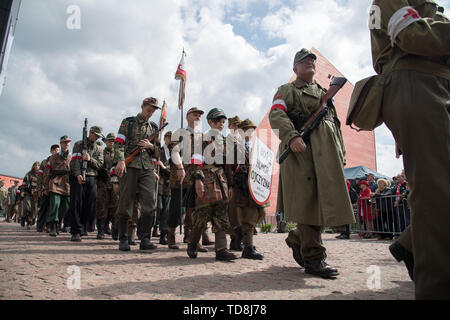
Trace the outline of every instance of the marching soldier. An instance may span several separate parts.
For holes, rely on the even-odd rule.
[[[13,184],[9,189],[8,187],[8,209],[6,221],[6,222],[10,223],[13,218],[17,219],[18,201],[20,197],[20,192],[18,195],[18,185],[19,181],[15,180],[10,180],[14,182],[14,186]]]
[[[41,161],[39,171],[38,170],[39,176],[39,184],[40,202],[40,206],[38,214],[38,217],[36,225],[37,229],[37,232],[43,232],[44,225],[46,224],[47,218],[47,212],[49,204],[49,196],[44,194],[44,186],[43,182],[44,174],[46,167],[51,156],[58,153],[60,149],[59,145],[55,144],[50,147],[50,156],[49,156]]]
[[[35,220],[37,215],[38,193],[38,186],[39,174],[38,174],[40,163],[35,161],[32,168],[26,175],[23,180],[21,192],[21,197],[23,200],[22,226],[26,223],[28,231]]]
[[[230,224],[230,229],[229,231],[231,240],[230,241],[230,250],[235,251],[243,251],[242,237],[241,222],[239,221],[239,217],[237,213],[236,200],[238,189],[234,188],[232,197],[229,202],[228,211],[229,220]],[[238,148],[238,143],[240,142],[241,138],[239,134],[239,126],[241,123],[240,117],[236,116],[228,119],[228,127],[230,131],[227,137],[227,145],[233,145],[235,149]],[[233,159],[235,164],[237,163],[237,159]]]
[[[102,168],[104,160],[103,157],[102,143],[96,140],[104,137],[102,133],[102,128],[97,126],[92,126],[89,131],[88,140],[88,146],[87,153],[83,154],[83,141],[78,141],[74,144],[70,166],[71,172],[69,180],[70,186],[70,209],[71,232],[72,236],[71,241],[77,242],[81,242],[81,236],[87,236],[87,226],[93,214],[95,216],[95,210],[97,194],[97,182],[98,170]],[[82,165],[83,161],[87,161],[87,168],[84,180],[82,174]]]
[[[2,180],[0,180],[0,212],[3,216],[4,215],[6,221],[7,213],[7,205],[8,191],[4,186],[5,182]]]
[[[50,229],[49,235],[55,237],[59,232],[61,224],[64,219],[64,225],[68,225],[67,220],[69,216],[70,187],[69,183],[70,165],[71,160],[70,147],[71,140],[67,135],[60,137],[61,152],[52,155],[48,160],[44,174],[43,183],[44,191],[44,195],[49,197],[49,202],[47,220],[47,224]]]
[[[293,251],[294,258],[301,266],[305,266],[305,272],[325,278],[335,277],[339,274],[337,269],[330,266],[325,262],[326,256],[326,249],[322,244],[321,234],[324,226],[337,226],[353,223],[354,219],[343,171],[343,166],[345,159],[345,150],[335,108],[330,106],[328,113],[311,135],[309,146],[305,144],[294,124],[298,125],[294,119],[298,116],[308,119],[320,106],[320,102],[325,91],[314,79],[316,68],[316,56],[305,48],[295,54],[293,70],[297,76],[296,81],[281,86],[275,95],[269,117],[272,129],[279,130],[279,137],[281,141],[279,148],[281,154],[289,145],[293,153],[280,165],[280,175],[277,206],[277,211],[284,212],[286,219],[297,223],[297,229],[290,232],[286,242]]]
[[[114,191],[112,179],[110,175],[110,172],[113,166],[114,158],[114,142],[116,138],[115,133],[109,133],[106,137],[105,142],[106,146],[103,151],[103,155],[104,161],[102,169],[99,171],[99,175],[97,183],[97,191],[96,214],[97,230],[98,232],[97,239],[102,240],[104,238],[109,221],[114,219],[115,212],[117,211],[119,198],[118,194]]]
[[[242,258],[263,260],[264,255],[257,251],[253,243],[254,230],[257,224],[262,222],[265,217],[265,208],[269,204],[261,205],[256,204],[249,191],[248,178],[250,171],[250,164],[251,138],[256,127],[251,120],[247,119],[240,123],[239,129],[242,129],[245,135],[245,164],[238,164],[234,173],[234,189],[236,190],[233,194],[236,207],[239,219],[241,223],[241,229],[244,247],[242,254]]]
[[[406,263],[409,273],[413,276],[415,284],[415,295],[417,299],[450,299],[450,236],[448,232],[450,225],[450,217],[448,210],[450,183],[450,155],[448,151],[450,147],[450,106],[449,102],[450,90],[450,21],[443,13],[444,9],[431,0],[395,0],[385,1],[375,0],[372,4],[379,7],[381,13],[380,28],[370,30],[371,36],[373,67],[380,75],[389,63],[400,54],[400,58],[393,69],[384,88],[382,113],[383,119],[395,138],[398,148],[402,152],[405,171],[411,190],[408,200],[411,210],[411,224],[390,248],[395,258]],[[423,155],[427,155],[426,162]]]
[[[160,109],[157,99],[151,97],[143,100],[141,107],[141,112],[135,117],[130,117],[123,120],[120,126],[114,147],[114,162],[117,162],[115,169],[116,174],[120,177],[120,195],[118,212],[119,218],[119,250],[124,251],[130,251],[127,234],[128,222],[132,217],[133,213],[133,206],[136,198],[136,194],[139,193],[139,200],[142,207],[141,211],[142,217],[142,230],[140,246],[140,250],[149,250],[157,248],[150,241],[150,231],[154,222],[156,210],[156,199],[155,188],[156,174],[155,165],[152,159],[158,157],[158,148],[159,142],[157,138],[152,142],[148,140],[155,132],[158,128],[157,125],[149,120],[156,110]],[[125,159],[137,148],[143,150],[126,166]]]
[[[207,115],[208,124],[211,128],[205,135],[204,139],[198,141],[194,141],[194,145],[199,142],[201,145],[202,154],[192,154],[192,166],[191,177],[193,184],[190,191],[194,193],[195,205],[195,209],[192,214],[192,221],[193,229],[190,236],[187,252],[190,258],[197,258],[198,245],[203,229],[207,222],[211,221],[215,235],[215,242],[216,260],[227,261],[237,259],[237,256],[230,252],[227,248],[226,232],[230,227],[228,219],[228,202],[230,197],[232,176],[231,169],[231,165],[226,165],[226,140],[221,133],[224,127],[227,118],[224,112],[214,107]],[[195,147],[193,152],[200,152],[197,151]]]

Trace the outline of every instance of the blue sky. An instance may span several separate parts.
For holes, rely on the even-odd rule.
[[[257,124],[270,107],[273,95],[277,88],[290,78],[293,55],[302,47],[315,47],[353,83],[362,78],[372,74],[369,34],[367,27],[369,0],[351,0],[343,1],[325,0],[303,1],[253,0],[170,0],[136,0],[130,1],[108,0],[23,0],[7,72],[7,81],[0,100],[2,115],[0,122],[0,173],[23,176],[35,160],[39,161],[48,155],[48,148],[66,133],[75,140],[80,139],[83,120],[88,116],[90,124],[102,125],[105,132],[117,132],[121,119],[138,113],[142,99],[151,95],[168,102],[169,130],[179,126],[179,113],[176,107],[178,84],[173,78],[183,47],[187,53],[186,67],[188,72],[186,107],[199,106],[204,108],[221,107],[231,115],[238,114],[242,118],[250,118]],[[394,142],[389,131],[383,127],[376,130],[378,170],[387,175],[393,175],[402,170],[402,162],[394,157]],[[66,25],[69,15],[66,9],[72,5],[78,6],[81,12],[80,29],[69,30]],[[449,11],[449,0],[437,2]]]

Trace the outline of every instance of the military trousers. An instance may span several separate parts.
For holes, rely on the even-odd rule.
[[[178,188],[174,188],[172,189],[171,190],[171,199],[169,205],[168,227],[171,228],[176,228],[180,225],[181,225],[182,218],[185,213],[185,208],[181,205],[182,200],[182,196],[183,196],[187,193],[187,188],[183,188],[182,191]]]
[[[390,76],[384,91],[382,112],[384,121],[393,134],[394,138],[403,154],[403,160],[406,176],[411,190],[408,200],[411,211],[411,224],[403,243],[411,242],[403,246],[412,248],[415,263],[414,274],[416,299],[450,299],[450,232],[450,218],[448,207],[450,200],[450,151],[450,81],[430,74],[409,70],[396,70]]]
[[[128,220],[132,219],[134,206],[137,194],[139,194],[139,201],[141,208],[141,213],[142,217],[154,217],[156,213],[156,204],[155,183],[156,179],[155,172],[153,169],[144,170],[146,169],[128,168],[127,166],[127,172],[122,177],[119,182],[120,190],[120,196],[118,210],[118,215],[120,219]]]
[[[305,261],[311,261],[321,259],[326,259],[326,249],[323,245],[322,239],[321,235],[324,227],[318,226],[307,225],[301,224],[297,224],[297,228],[288,234],[288,238],[293,242],[300,244],[300,248],[302,256]]]
[[[117,210],[119,202],[119,195],[115,193],[111,185],[108,185],[102,182],[98,182],[97,187],[96,215],[97,222],[98,220],[104,221],[108,219],[110,220],[114,220],[114,215]]]
[[[228,218],[228,205],[226,202],[222,202],[195,209],[192,214],[192,233],[197,234],[201,234],[209,221],[212,225],[212,231],[215,235],[215,250],[219,251],[222,249],[227,248],[226,237],[226,231],[229,230],[230,226]]]
[[[239,219],[241,222],[242,229],[243,241],[244,246],[253,246],[253,235],[254,229],[257,224],[262,222],[265,217],[265,208],[261,207],[237,207],[237,211]]]
[[[31,194],[25,193],[25,196],[23,200],[23,211],[22,218],[31,225],[32,220],[36,218],[37,214],[37,206],[38,198],[37,193],[33,194]]]
[[[159,226],[160,231],[165,232],[169,231],[168,230],[169,207],[170,206],[171,196],[169,195],[165,195],[159,194],[158,197],[158,206],[157,223]]]
[[[70,204],[69,208],[70,216],[71,234],[82,234],[83,228],[88,224],[90,217],[95,216],[95,210],[97,194],[96,176],[86,176],[86,182],[80,185],[75,176],[70,175],[69,181],[70,185]]]
[[[49,203],[48,212],[47,223],[56,222],[62,222],[67,213],[69,209],[70,200],[70,196],[62,195],[51,192],[49,195]]]
[[[237,188],[233,188],[232,192],[232,196],[229,202],[228,207],[228,215],[230,226],[228,233],[233,236],[235,236],[236,232],[235,233],[235,228],[241,225],[240,216],[239,218],[236,202],[236,193],[237,193],[239,189]]]
[[[41,198],[40,208],[39,209],[37,223],[37,227],[38,229],[42,229],[47,221],[48,211],[49,204],[50,200],[49,199],[49,195],[43,195]]]

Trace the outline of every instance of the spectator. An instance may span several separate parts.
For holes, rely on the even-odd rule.
[[[355,187],[354,187],[356,192],[358,193],[356,194],[359,194],[361,190],[360,185],[359,187],[361,180],[361,178],[355,178]]]
[[[394,215],[395,231],[400,233],[404,231],[410,222],[410,218],[409,213],[405,208],[404,203],[402,199],[402,194],[404,194],[406,190],[406,180],[404,175],[398,173],[397,178],[397,187],[392,189],[392,195],[395,195],[394,208]]]
[[[383,179],[378,179],[377,182],[378,187],[374,195],[376,208],[378,212],[376,222],[377,226],[377,230],[380,231],[378,239],[381,240],[387,239],[392,240],[393,238],[393,218],[394,220],[393,210],[392,191],[390,188],[390,181]]]
[[[358,215],[359,219],[365,223],[366,227],[367,233],[363,235],[363,238],[374,238],[373,231],[373,222],[374,218],[371,211],[370,202],[369,203],[371,191],[369,187],[369,183],[365,180],[360,182],[360,186],[361,190],[358,197]]]
[[[376,184],[374,174],[370,173],[369,173],[365,175],[367,176],[366,177],[368,184],[369,182],[369,187],[372,193],[375,193],[378,187],[377,182]]]

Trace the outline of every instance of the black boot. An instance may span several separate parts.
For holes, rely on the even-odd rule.
[[[187,248],[187,253],[190,258],[196,258],[197,256],[198,250],[198,246],[200,239],[202,235],[202,230],[200,229],[192,229],[190,234],[189,241]]]
[[[58,222],[54,223],[56,224],[56,232],[58,236],[60,233],[60,223]]]
[[[389,246],[389,249],[393,257],[399,262],[404,261],[405,264],[409,275],[412,281],[414,281],[414,277],[413,273],[414,269],[414,258],[412,253],[405,248],[399,243],[395,242]]]
[[[104,220],[100,219],[98,219],[97,222],[97,229],[98,233],[96,238],[99,240],[103,240],[105,236],[104,235]]]
[[[53,237],[56,237],[57,236],[56,225],[58,223],[54,222],[51,222],[50,224],[51,228],[50,226],[50,231],[49,235]]]
[[[142,231],[141,235],[142,239],[140,243],[140,250],[150,250],[155,249],[158,247],[157,246],[150,242],[151,236],[150,232],[154,218],[153,216],[144,216],[140,218],[142,219],[141,223]]]
[[[315,275],[324,278],[334,278],[339,275],[339,273],[337,269],[330,266],[326,263],[324,259],[315,259],[317,260],[307,261],[305,263],[305,272],[309,274]]]
[[[111,235],[110,223],[109,223],[108,219],[105,220],[104,229],[104,233],[108,235]]]
[[[166,231],[161,231],[160,236],[159,244],[166,245],[168,244],[168,232]]]
[[[111,232],[112,239],[116,241],[118,240],[118,229],[113,228]]]
[[[246,246],[243,251],[242,254],[242,258],[252,259],[257,260],[263,260],[264,256],[264,255],[256,250],[255,246]]]
[[[84,223],[82,231],[81,236],[88,236],[87,227],[86,223],[85,225]]]
[[[128,243],[128,237],[127,233],[128,229],[128,219],[120,218],[119,221],[119,231],[118,229],[119,237],[119,250],[122,251],[130,251],[130,247]]]
[[[294,259],[301,267],[305,267],[305,264],[303,258],[301,254],[301,247],[300,243],[298,243],[292,240],[291,238],[293,235],[293,231],[290,231],[288,238],[287,237],[285,241],[286,243],[292,250]]]
[[[193,259],[197,258],[197,244],[188,243],[187,249],[187,253],[189,257]]]
[[[25,227],[25,218],[21,218],[21,222],[20,223],[22,227]]]
[[[243,251],[244,248],[243,243],[243,239],[242,228],[243,227],[239,226],[235,228],[236,235],[235,238],[235,245],[236,251]]]

